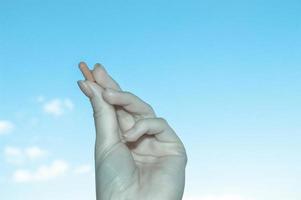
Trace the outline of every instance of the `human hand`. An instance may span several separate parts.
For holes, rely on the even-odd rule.
[[[185,179],[185,168],[187,160],[185,149],[181,141],[165,120],[161,118],[157,118],[151,106],[129,92],[123,92],[117,83],[110,77],[106,71],[100,64],[96,64],[92,72],[95,82],[89,81],[79,81],[79,86],[86,96],[89,97],[93,108],[96,131],[95,158],[96,184],[97,200],[117,199],[120,200],[124,199],[137,200],[143,199],[148,200],[181,200],[183,194]],[[80,65],[85,65],[85,63],[80,63]]]

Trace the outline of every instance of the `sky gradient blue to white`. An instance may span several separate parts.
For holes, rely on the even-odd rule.
[[[300,200],[301,170],[301,115],[301,36],[301,2],[296,0],[281,1],[277,0],[204,1],[198,0],[178,1],[155,0],[147,1],[130,0],[92,1],[16,1],[0,0],[0,198],[4,200],[79,200],[94,199],[93,159],[94,129],[90,105],[87,99],[81,94],[76,83],[81,77],[77,67],[78,61],[85,60],[90,66],[100,61],[124,89],[134,93],[152,105],[159,116],[166,118],[185,144],[188,155],[186,185],[184,200]]]

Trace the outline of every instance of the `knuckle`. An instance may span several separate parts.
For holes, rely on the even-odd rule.
[[[183,155],[183,159],[185,166],[187,165],[188,161],[188,157],[186,151]]]
[[[134,96],[131,92],[127,91],[121,91],[122,94],[128,96]]]
[[[93,116],[95,119],[99,119],[104,117],[105,114],[103,109],[99,108],[95,109],[93,111]]]
[[[139,119],[136,123],[136,128],[140,130],[144,127],[146,126],[147,122],[147,120],[145,119]]]
[[[151,105],[145,102],[146,110],[150,113],[154,113],[154,110]]]
[[[169,125],[168,124],[167,120],[161,117],[160,117],[156,119],[158,120],[158,121],[161,125],[165,126]]]

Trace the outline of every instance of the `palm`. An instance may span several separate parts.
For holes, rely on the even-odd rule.
[[[134,184],[127,188],[128,192],[132,194],[132,188],[136,188],[139,182],[147,185],[146,189],[140,190],[140,194],[144,197],[139,196],[133,199],[154,199],[177,199],[178,192],[182,186],[181,184],[177,184],[165,185],[165,183],[182,183],[184,178],[178,175],[180,170],[184,170],[186,163],[186,157],[184,148],[181,143],[173,143],[167,142],[167,143],[159,141],[153,136],[144,135],[137,141],[131,142],[126,144],[137,167],[138,171],[137,175],[133,176]],[[117,108],[117,112],[121,112],[117,116],[121,132],[123,133],[136,122],[142,118],[151,116],[144,116],[132,114],[123,109]],[[158,194],[158,191],[161,191],[159,195],[155,198],[154,194]],[[165,190],[161,190],[163,186]],[[178,168],[174,169],[176,165]],[[172,129],[168,130],[172,132]]]

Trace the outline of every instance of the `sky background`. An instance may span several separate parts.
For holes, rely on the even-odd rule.
[[[175,1],[159,0],[142,1],[134,0],[71,1],[64,0],[33,1],[0,0],[0,200],[91,200],[95,199],[93,159],[94,128],[90,104],[75,82],[83,78],[77,67],[78,62],[84,60],[91,66],[97,62],[102,63],[123,89],[132,92],[153,106],[158,116],[165,117],[186,145],[188,160],[184,200],[300,200],[301,170],[301,58],[301,2],[297,0],[253,0],[205,1],[199,0]]]

